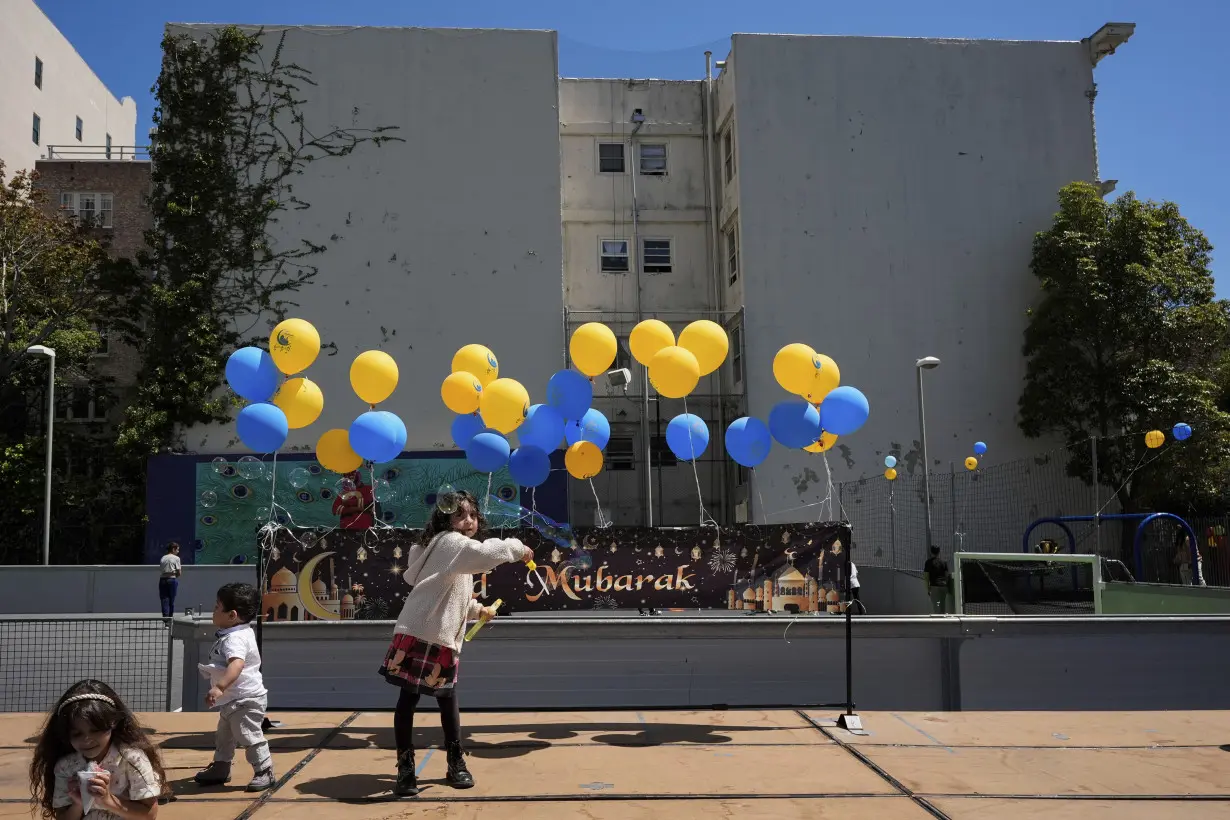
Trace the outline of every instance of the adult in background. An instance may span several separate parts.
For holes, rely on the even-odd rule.
[[[176,542],[172,541],[167,544],[165,554],[160,560],[159,594],[163,618],[172,618],[175,613],[175,604],[178,588],[178,582],[182,572],[182,563],[179,555],[181,546]]]
[[[951,579],[948,565],[940,556],[940,550],[939,546],[931,545],[930,550],[930,556],[924,564],[923,575],[931,605],[931,614],[945,614],[946,608],[946,601]]]

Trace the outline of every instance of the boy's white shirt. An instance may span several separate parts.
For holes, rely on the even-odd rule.
[[[218,630],[216,634],[217,638],[210,653],[208,664],[198,664],[199,672],[214,685],[225,671],[231,659],[241,657],[244,661],[244,668],[238,677],[216,702],[215,707],[237,700],[261,697],[267,694],[260,669],[261,665],[261,656],[250,624],[241,624],[234,627]]]

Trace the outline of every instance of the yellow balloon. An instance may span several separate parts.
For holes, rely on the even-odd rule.
[[[1146,433],[1145,440],[1147,447],[1151,449],[1161,448],[1165,441],[1165,434],[1159,430],[1153,430]]]
[[[565,455],[565,462],[568,472],[575,478],[582,480],[591,478],[599,473],[603,466],[603,453],[594,442],[586,441],[578,441],[567,449]]]
[[[698,384],[700,376],[700,368],[695,356],[689,351],[677,346],[670,346],[662,349],[655,355],[649,367],[649,380],[658,393],[667,398],[683,398],[692,392]]]
[[[840,385],[840,371],[835,361],[826,355],[817,353],[813,358],[813,375],[807,392],[801,395],[813,404],[819,404],[829,392]]]
[[[814,360],[817,354],[810,346],[800,343],[793,343],[782,347],[775,356],[773,362],[773,372],[777,381],[787,392],[797,395],[805,395],[810,390],[815,374]]]
[[[477,344],[469,344],[459,349],[455,354],[452,360],[452,372],[468,372],[477,377],[483,388],[498,378],[499,370],[498,360],[493,352],[487,347]]]
[[[503,434],[510,434],[523,423],[528,413],[530,402],[528,391],[517,381],[509,378],[499,378],[483,388],[479,398],[479,411],[485,424]]]
[[[303,372],[314,362],[320,351],[321,344],[319,334],[312,324],[304,320],[291,318],[283,321],[276,326],[270,336],[270,354],[279,370],[288,376]]]
[[[820,439],[812,444],[803,448],[806,452],[821,453],[828,451],[836,442],[839,436],[826,432],[822,432]]]
[[[272,400],[286,415],[290,429],[299,429],[307,427],[316,421],[322,413],[324,405],[324,396],[318,385],[306,378],[298,377],[286,381],[279,389]]]
[[[978,462],[977,458],[971,456],[966,458],[964,463],[967,470],[972,471],[978,468]]]
[[[888,481],[892,481],[896,480],[897,476],[897,472],[895,468],[889,468],[885,470],[884,476]]]
[[[647,367],[655,356],[662,348],[675,345],[675,337],[673,332],[667,324],[657,319],[648,319],[640,322],[634,327],[629,336],[629,345],[631,353],[637,362]]]
[[[479,410],[480,398],[483,388],[477,377],[468,372],[456,371],[445,378],[441,388],[441,395],[445,405],[453,412],[459,414],[471,414]]]
[[[698,320],[687,325],[680,333],[678,346],[688,350],[695,356],[699,364],[701,377],[717,370],[725,360],[729,350],[729,340],[725,330],[718,324],[709,320]]]
[[[333,429],[324,433],[318,441],[316,448],[316,457],[320,464],[326,469],[339,474],[346,474],[358,469],[362,464],[362,458],[354,452],[349,443],[349,434],[347,430],[339,429]]]
[[[606,372],[614,361],[617,353],[617,341],[613,332],[605,325],[594,321],[580,326],[573,332],[569,349],[572,362],[580,372],[592,378]]]
[[[397,364],[389,354],[378,350],[369,350],[356,357],[350,369],[350,381],[355,392],[361,400],[370,405],[375,405],[389,398],[397,387],[399,375]]]

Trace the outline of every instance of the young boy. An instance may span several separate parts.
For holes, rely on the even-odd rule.
[[[219,709],[214,760],[207,768],[197,773],[194,779],[198,785],[213,786],[229,783],[236,747],[243,747],[248,761],[254,770],[254,776],[245,789],[251,793],[270,789],[275,783],[270,750],[261,726],[267,709],[267,693],[260,670],[261,658],[250,623],[259,611],[260,597],[256,587],[243,583],[229,583],[218,590],[212,621],[218,629],[217,638],[210,655],[211,688],[205,698],[206,706]]]

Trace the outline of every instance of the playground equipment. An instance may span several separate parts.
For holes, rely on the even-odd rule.
[[[1104,521],[1138,521],[1133,542],[1133,568],[1137,580],[1143,577],[1143,560],[1142,547],[1144,528],[1151,522],[1161,519],[1168,519],[1176,521],[1188,535],[1188,542],[1191,553],[1192,584],[1198,586],[1203,583],[1196,536],[1189,523],[1179,516],[1163,512],[1152,513],[1102,514],[1075,516],[1064,516],[1040,518],[1031,523],[1022,537],[1022,552],[1030,553],[1030,536],[1036,528],[1045,524],[1055,524],[1067,535],[1070,554],[1076,554],[1076,538],[1067,523],[1094,523],[1097,527]]]

